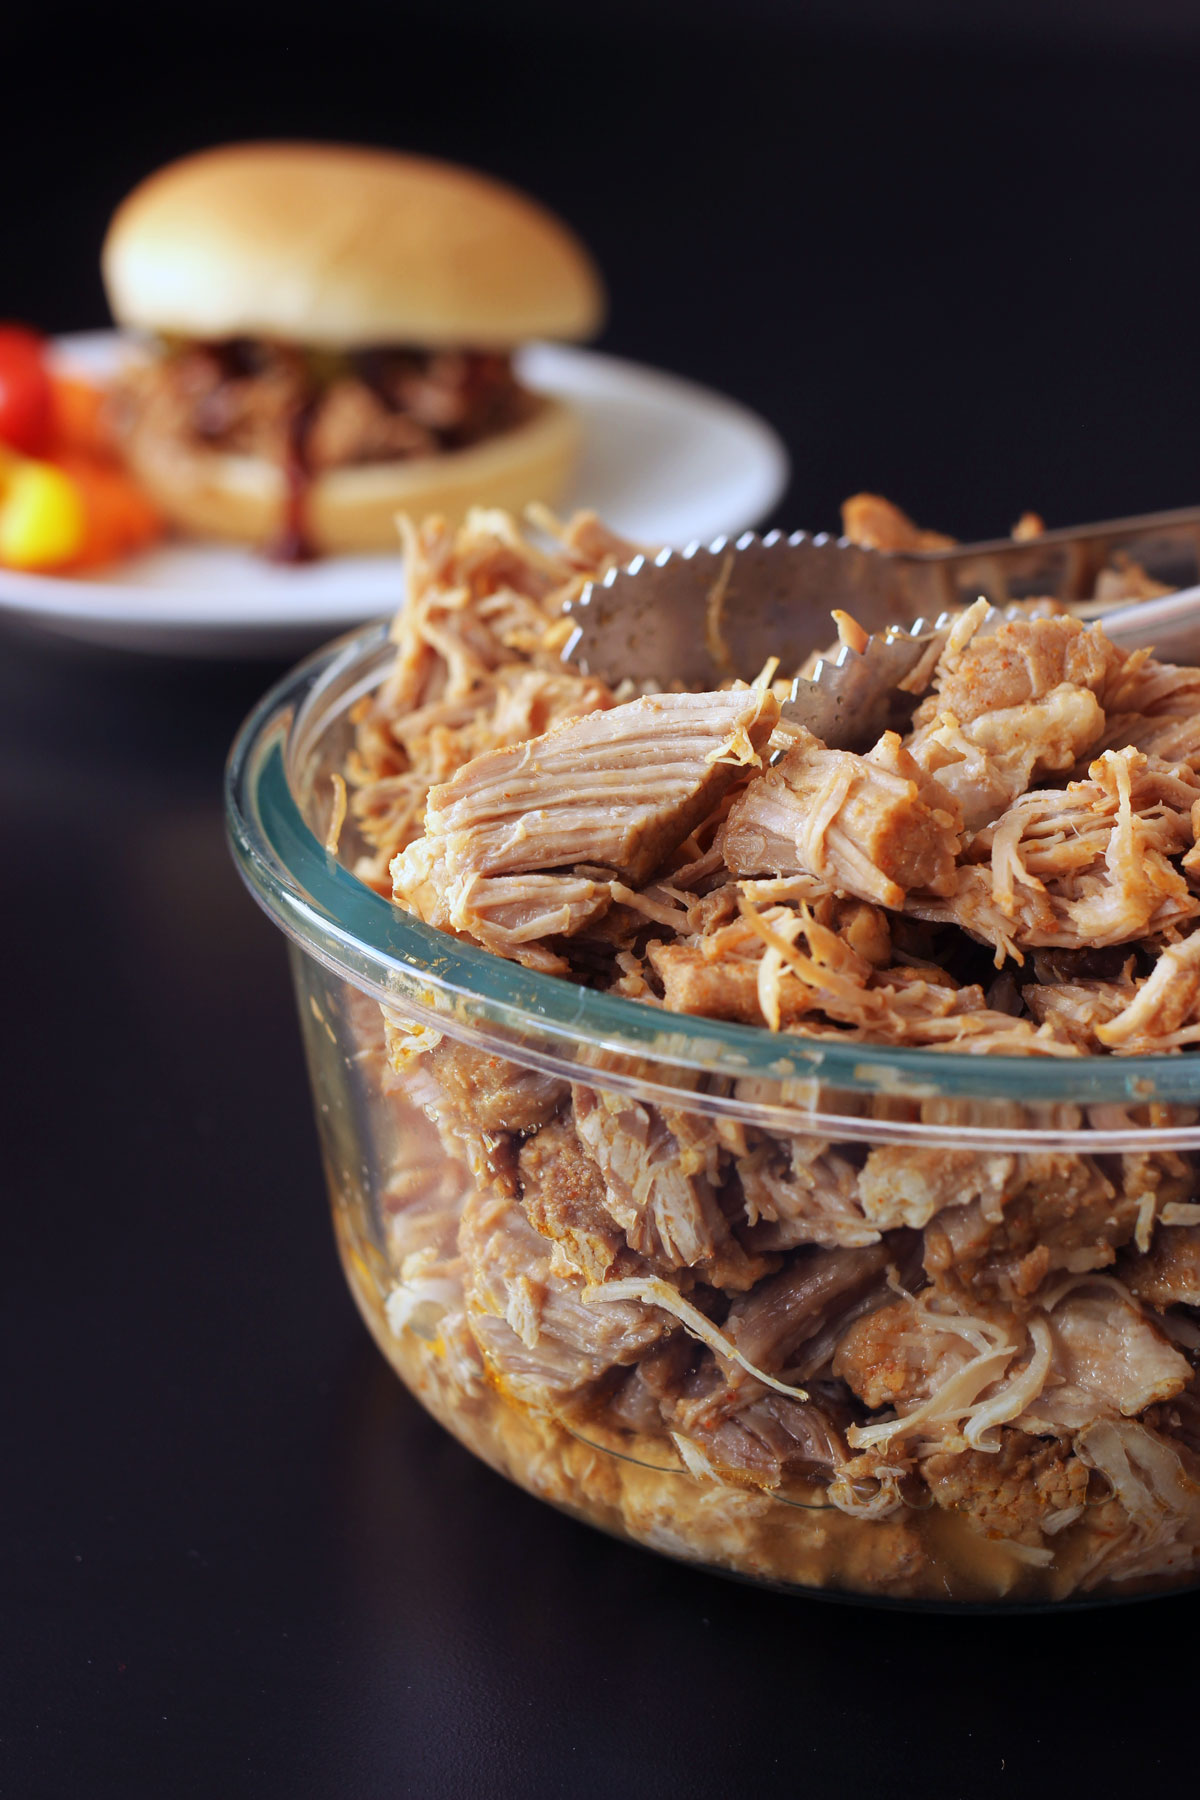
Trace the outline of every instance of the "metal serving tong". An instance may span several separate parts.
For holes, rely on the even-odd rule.
[[[956,610],[985,596],[995,609],[993,625],[1012,603],[1036,596],[1074,602],[1091,595],[1097,574],[1122,552],[1164,584],[1195,584],[1200,576],[1200,507],[1045,534],[1029,541],[1001,540],[928,553],[869,550],[824,534],[770,532],[641,556],[586,587],[568,607],[574,628],[563,649],[563,659],[614,682],[628,675],[663,686],[711,687],[735,677],[752,681],[772,657],[785,675],[797,670],[830,641],[830,613],[849,615],[866,636],[849,629],[839,652],[818,664],[810,679],[796,679],[784,713],[836,747],[871,738],[885,725],[897,690]],[[1103,618],[1105,633],[1126,648],[1152,644],[1162,659],[1200,658],[1200,585],[1184,585],[1181,592],[1115,607],[1072,605],[1077,616]]]

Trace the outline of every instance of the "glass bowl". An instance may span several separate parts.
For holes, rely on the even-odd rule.
[[[1200,1058],[991,1058],[820,1040],[679,1015],[528,970],[428,927],[394,907],[349,872],[360,846],[348,821],[336,856],[324,848],[356,703],[376,688],[392,656],[382,623],[342,639],[301,664],[267,695],[237,736],[227,771],[228,828],[236,861],[252,893],[287,936],[340,1255],[355,1298],[381,1349],[414,1394],[467,1447],[539,1498],[645,1547],[779,1587],[887,1602],[997,1606],[1086,1604],[1184,1588],[1200,1579],[1200,1408],[1195,1155],[1200,1146]]]

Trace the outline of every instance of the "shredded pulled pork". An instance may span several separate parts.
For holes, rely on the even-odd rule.
[[[887,733],[866,757],[826,748],[807,731],[799,731],[780,761],[745,789],[731,808],[719,839],[725,865],[735,877],[810,875],[834,891],[893,908],[901,907],[909,888],[952,894],[960,819],[956,805],[915,764],[894,733]]]
[[[852,541],[864,547],[892,551],[925,551],[951,548],[956,540],[939,533],[920,529],[894,504],[879,496],[864,492],[853,496],[844,502],[842,509],[844,535]]]
[[[961,615],[934,670],[931,691],[917,709],[908,749],[914,761],[959,803],[965,825],[975,831],[1002,813],[1038,776],[1067,771],[1103,738],[1106,717],[1098,695],[1122,656],[1098,631],[1068,617],[1002,622],[993,632],[981,633],[986,607],[982,601]]]
[[[1191,808],[1200,797],[1200,782],[1187,768],[1164,765],[1131,748],[1107,751],[1089,767],[1089,780],[1023,794],[995,823],[974,834],[948,900],[914,899],[911,910],[928,919],[955,923],[997,948],[999,962],[1031,946],[1089,947],[1129,944],[1167,927],[1193,921],[1200,909],[1177,858],[1192,846]]]
[[[282,463],[294,446],[311,473],[367,463],[399,460],[467,446],[515,423],[536,409],[536,399],[518,384],[508,356],[487,352],[382,348],[339,354],[239,337],[212,343],[186,342],[167,346],[159,357],[128,372],[117,391],[117,413],[123,429],[130,433],[146,427],[178,442]]]
[[[659,694],[557,725],[541,738],[483,753],[427,795],[424,835],[392,862],[393,898],[421,914],[427,922],[474,936],[489,948],[521,956],[530,940],[569,936],[600,917],[614,900],[626,899],[639,911],[629,885],[640,886],[716,807],[744,768],[757,768],[778,716],[778,703],[770,692],[736,689],[713,694]]]
[[[412,599],[399,623],[395,674],[360,716],[351,809],[375,852],[358,866],[378,885],[426,921],[525,962],[694,1015],[916,1046],[1061,1056],[1183,1047],[1200,1036],[1195,939],[1200,777],[1188,764],[1112,741],[1077,775],[1079,761],[1109,734],[1106,701],[1138,721],[1200,689],[1200,675],[1118,651],[1097,627],[1063,616],[1010,621],[983,632],[983,608],[970,608],[952,629],[906,740],[889,731],[866,756],[828,749],[808,732],[778,721],[774,694],[764,688],[623,698],[558,660],[562,600],[620,549],[587,520],[567,529],[560,555],[530,550],[506,519],[480,514],[463,534],[410,534]],[[1031,950],[1095,951],[1100,946],[1133,950],[1117,981],[1070,981],[1028,965]],[[968,939],[1016,972],[1001,993]]]
[[[478,513],[456,534],[433,522],[407,532],[409,595],[385,682],[356,708],[343,845],[362,877],[428,922],[519,961],[669,1012],[758,1025],[788,1037],[1053,1057],[1187,1052],[1200,1041],[1200,673],[1123,652],[1070,617],[1024,618],[985,633],[977,607],[956,621],[907,735],[888,733],[864,756],[835,750],[783,720],[770,680],[703,693],[640,693],[635,667],[615,689],[561,663],[564,599],[631,549],[583,516],[536,546],[503,514]],[[878,1534],[858,1586],[926,1594],[951,1526],[974,1539],[1029,1594],[1162,1584],[1200,1570],[1200,1213],[1193,1157],[1169,1151],[982,1150],[925,1148],[780,1135],[723,1115],[698,1072],[694,1107],[561,1080],[391,1022],[389,1078],[410,1095],[456,1168],[436,1245],[419,1209],[388,1315],[394,1331],[435,1341],[440,1374],[476,1407],[484,1389],[644,1469],[688,1474],[706,1495],[797,1500],[795,1531],[811,1516]],[[849,507],[860,542],[929,547],[904,517],[865,495]],[[1067,1129],[1157,1122],[1131,1105],[1118,1110],[1059,1108],[1049,1120]],[[878,1117],[946,1124],[945,1101],[887,1097]],[[757,1568],[756,1558],[734,1532],[731,1566]],[[398,1203],[390,1227],[403,1248],[407,1213]],[[998,1101],[979,1116],[1017,1126]]]
[[[354,866],[359,877],[390,894],[389,866],[396,854],[423,835],[426,795],[481,753],[529,741],[561,723],[613,705],[616,697],[608,685],[565,668],[558,653],[566,637],[562,605],[589,577],[634,554],[637,548],[607,532],[591,515],[581,515],[565,529],[557,553],[539,551],[523,536],[510,516],[476,512],[459,532],[437,520],[403,525],[408,600],[392,626],[396,652],[393,668],[376,692],[359,703],[354,715],[355,740],[346,775],[352,790],[351,814],[367,847]]]

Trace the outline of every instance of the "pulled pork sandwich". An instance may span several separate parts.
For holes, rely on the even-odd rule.
[[[527,197],[476,173],[431,160],[371,149],[305,143],[260,143],[214,148],[168,166],[140,185],[117,210],[104,244],[102,272],[117,323],[152,335],[153,351],[117,387],[114,412],[129,464],[166,516],[188,532],[254,544],[288,560],[319,552],[393,549],[398,510],[462,516],[469,501],[518,508],[533,500],[554,503],[572,467],[579,432],[567,407],[520,385],[512,353],[530,338],[582,338],[594,333],[604,308],[600,280],[582,245],[551,215]]]

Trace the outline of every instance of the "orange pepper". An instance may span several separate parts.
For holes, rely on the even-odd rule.
[[[162,522],[151,502],[125,470],[115,463],[100,461],[93,457],[68,452],[57,455],[53,460],[77,485],[83,500],[85,527],[83,542],[71,565],[76,570],[93,568],[116,560],[148,546],[162,535]]]
[[[52,452],[80,452],[106,461],[114,458],[116,450],[104,416],[105,394],[81,378],[52,372],[50,376]]]

